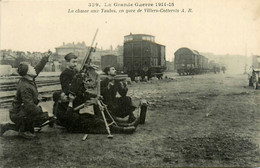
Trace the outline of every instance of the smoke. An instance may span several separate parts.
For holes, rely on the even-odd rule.
[[[208,61],[212,61],[212,60],[220,66],[220,67],[225,66],[226,68],[226,73],[235,74],[242,74],[249,69],[252,63],[252,61],[251,57],[247,57],[242,55],[232,55],[228,54],[224,55],[216,55],[212,53],[200,53],[205,56],[210,60]]]
[[[234,74],[242,74],[246,72],[250,72],[249,71],[251,64],[252,60],[251,62],[251,57],[241,56],[228,56],[230,57],[226,57],[222,59],[223,63],[226,67],[227,69],[227,73]]]

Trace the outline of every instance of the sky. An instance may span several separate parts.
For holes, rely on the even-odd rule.
[[[1,17],[0,24],[0,49],[11,49],[17,51],[38,51],[43,52],[48,50],[55,51],[55,47],[61,46],[63,43],[80,42],[84,41],[89,46],[98,27],[99,31],[96,40],[99,48],[107,49],[111,46],[123,45],[124,36],[131,33],[136,34],[150,34],[155,36],[155,41],[166,46],[166,59],[171,61],[175,51],[182,47],[187,47],[202,52],[210,52],[216,54],[237,54],[250,56],[251,54],[260,55],[260,0],[163,0],[159,1],[151,0],[86,0],[82,1],[62,0],[19,0],[14,1],[10,0],[1,0],[0,13]],[[143,3],[155,5],[156,2],[174,3],[173,7],[169,6],[163,7],[144,7],[140,6],[126,7],[116,7],[112,5],[115,3],[130,3],[134,5],[136,2],[140,4]],[[104,9],[116,9],[118,13],[76,13],[76,9],[87,10],[99,10]],[[179,10],[179,12],[165,13],[147,13],[143,12],[145,8],[156,9],[172,9]],[[135,10],[142,9],[142,12],[128,13],[119,13],[119,9],[131,9]],[[99,3],[100,7],[89,7],[88,3]],[[111,7],[104,7],[104,3],[111,4]],[[74,13],[68,13],[69,9],[74,11]],[[180,12],[183,8],[187,12]],[[192,12],[187,11],[192,8]]]

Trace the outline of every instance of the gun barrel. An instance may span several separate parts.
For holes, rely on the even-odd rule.
[[[97,35],[99,29],[97,29],[94,36],[92,41],[91,46],[86,56],[83,61],[83,65],[82,63],[80,70],[83,70],[84,67],[87,62],[88,64],[91,59],[90,57],[93,50],[93,46]]]

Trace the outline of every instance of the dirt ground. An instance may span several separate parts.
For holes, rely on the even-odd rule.
[[[207,74],[192,76],[178,76],[173,73],[166,74],[170,78],[159,81],[154,79],[151,82],[133,83],[129,86],[129,95],[133,97],[136,101],[141,98],[147,99],[149,104],[146,121],[145,125],[139,125],[135,133],[131,135],[116,134],[113,139],[109,139],[104,135],[97,135],[89,134],[87,141],[82,141],[83,134],[70,134],[64,129],[57,127],[53,128],[45,127],[41,133],[37,133],[37,138],[33,140],[26,140],[17,136],[17,133],[9,131],[4,136],[0,138],[0,166],[3,167],[174,167],[183,167],[190,166],[195,167],[202,166],[213,167],[226,166],[233,167],[244,166],[255,167],[260,166],[260,113],[259,109],[260,103],[260,91],[248,86],[247,75],[211,74]],[[7,109],[0,109],[0,118],[1,122],[5,122],[9,121]],[[52,102],[45,102],[44,105],[51,111]]]

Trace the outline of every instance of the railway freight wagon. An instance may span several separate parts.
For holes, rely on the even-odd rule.
[[[101,67],[102,71],[105,67],[110,66],[116,67],[114,68],[118,71],[116,72],[122,72],[123,70],[123,58],[122,56],[112,55],[103,55],[105,56],[101,56]]]
[[[200,63],[198,64],[199,66],[199,73],[204,73],[208,72],[208,58],[204,57],[206,56],[200,55],[199,56],[199,60],[202,60],[198,62]]]
[[[208,59],[204,56],[200,55],[198,51],[189,49],[190,48],[179,48],[174,54],[174,65],[175,69],[179,75],[186,75],[197,74],[207,72],[208,66]]]
[[[132,81],[133,79],[134,81],[135,77],[139,76],[143,79],[147,76],[148,79],[155,76],[159,79],[163,77],[163,73],[166,69],[165,48],[165,46],[157,43],[154,41],[155,37],[151,35],[141,34],[131,34],[124,37],[123,63],[124,71],[124,72],[128,74]]]

